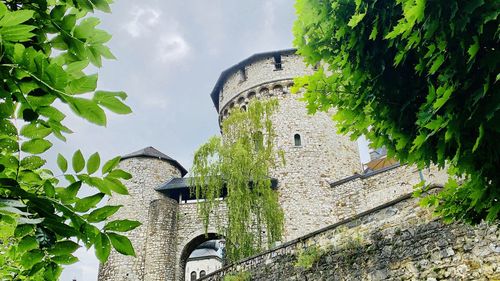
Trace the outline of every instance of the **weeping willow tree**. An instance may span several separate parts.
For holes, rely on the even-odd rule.
[[[275,134],[270,117],[277,108],[278,103],[276,99],[272,99],[265,101],[255,100],[249,104],[247,111],[239,110],[233,110],[228,118],[222,122],[222,137],[213,137],[195,152],[193,167],[191,172],[193,191],[199,200],[199,212],[206,230],[213,217],[211,212],[217,208],[219,204],[227,204],[227,223],[218,225],[219,229],[226,237],[226,258],[230,261],[235,261],[255,254],[262,250],[267,243],[268,248],[272,243],[280,240],[282,235],[284,215],[278,203],[278,193],[271,188],[270,170],[284,161],[282,152],[277,150],[275,146]],[[224,201],[217,200],[225,195]]]

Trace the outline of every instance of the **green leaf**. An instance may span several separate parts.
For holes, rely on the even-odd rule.
[[[44,191],[46,196],[51,198],[55,196],[55,191],[54,187],[50,181],[48,180],[47,179],[44,183]]]
[[[87,171],[89,175],[90,175],[97,171],[100,165],[100,157],[98,153],[96,152],[90,156],[87,162]]]
[[[110,34],[102,30],[95,30],[94,34],[92,36],[89,41],[94,44],[102,44],[108,42],[112,37]],[[98,46],[104,47],[106,47],[102,45],[100,45]],[[96,47],[95,45],[94,47]],[[109,49],[108,50],[109,52]]]
[[[22,151],[33,154],[40,154],[46,151],[52,146],[52,142],[42,139],[33,139],[22,143],[21,148]]]
[[[110,6],[109,5],[107,1],[108,0],[91,0],[91,1],[95,6],[98,9],[104,12],[109,13],[111,12]]]
[[[57,163],[60,170],[64,173],[67,171],[68,165],[67,161],[64,157],[64,156],[59,153],[58,154],[57,159]]]
[[[475,152],[481,143],[482,140],[484,136],[484,126],[482,123],[479,128],[479,136],[477,138],[472,150],[472,152]]]
[[[91,47],[90,46],[91,51],[97,55],[99,55],[107,59],[116,59],[116,57],[115,57],[107,46],[100,44],[98,44]]]
[[[29,269],[42,260],[44,256],[44,253],[40,250],[36,249],[25,253],[21,258],[21,264],[25,269]]]
[[[73,170],[77,173],[81,172],[85,166],[85,160],[80,150],[77,150],[73,155],[72,160],[72,164]]]
[[[471,45],[468,50],[469,57],[468,61],[470,62],[476,55],[478,51],[480,46],[479,45],[479,41],[477,36],[475,36],[473,37],[474,41],[474,44]]]
[[[104,111],[98,106],[96,102],[91,100],[80,98],[66,98],[70,104],[71,109],[79,116],[84,118],[90,122],[98,125],[105,126],[106,124],[106,116]]]
[[[77,200],[76,196],[78,192],[82,185],[82,181],[77,181],[75,182],[70,184],[68,187],[64,188],[58,188],[56,189],[57,193],[62,201],[65,203],[71,203]]]
[[[19,10],[7,13],[0,20],[0,26],[13,26],[18,25],[25,22],[33,17],[34,12],[30,10],[26,10],[22,9],[24,10]]]
[[[14,125],[10,120],[1,119],[0,122],[0,135],[8,136],[12,137],[17,136],[17,129]]]
[[[1,34],[3,40],[7,41],[18,42],[23,42],[27,41],[32,38],[35,34],[31,32],[31,31],[36,28],[34,26],[24,25],[17,25],[13,26],[5,27],[0,28],[0,36]]]
[[[352,28],[356,27],[363,19],[366,15],[366,11],[365,13],[359,13],[352,16],[347,25]]]
[[[49,135],[52,131],[52,129],[36,123],[29,123],[31,124],[24,125],[20,131],[21,135],[25,136],[25,137],[34,139],[35,138],[41,139],[44,138]]]
[[[437,110],[443,106],[449,99],[451,95],[454,91],[454,88],[452,87],[439,87],[437,92],[439,97],[433,105],[433,107],[436,111]]]
[[[129,194],[127,188],[118,180],[114,178],[110,178],[106,177],[105,179],[104,177],[104,183],[113,191],[119,194],[126,195],[128,195]]]
[[[112,194],[111,190],[103,179],[96,177],[87,177],[89,178],[85,179],[85,182],[90,185],[97,188],[99,191],[108,195],[110,195]]]
[[[125,236],[114,233],[107,233],[113,247],[116,251],[124,255],[126,255],[135,256],[135,252],[131,243],[129,239]]]
[[[38,156],[29,156],[24,158],[23,158],[20,163],[21,165],[24,169],[35,170],[43,166],[46,162],[47,161]]]
[[[59,264],[68,265],[78,262],[78,258],[70,254],[66,254],[68,255],[62,255],[53,257],[52,260],[57,263]]]
[[[35,237],[31,236],[24,236],[18,244],[17,249],[18,252],[21,253],[35,249],[39,248],[38,247],[38,243]]]
[[[94,247],[96,256],[100,262],[101,263],[102,263],[106,262],[108,258],[110,253],[111,247],[110,241],[108,237],[105,233],[99,233],[96,237]]]
[[[105,174],[109,172],[116,167],[119,163],[121,159],[121,157],[119,156],[108,161],[103,165],[102,170],[102,174]]]
[[[126,97],[126,94],[123,92],[115,92],[97,91],[94,96],[93,100],[94,100],[99,104],[105,107],[111,111],[118,114],[128,114],[132,112],[130,108],[117,98],[118,95],[123,101]]]
[[[445,59],[444,55],[442,54],[435,59],[428,73],[431,75],[435,73],[443,63]]]
[[[74,14],[69,14],[65,16],[64,17],[62,21],[61,27],[65,30],[69,32],[71,32],[75,26],[76,24],[76,15]]]
[[[20,238],[25,236],[31,233],[34,233],[34,228],[32,225],[24,224],[20,224],[19,226],[18,224],[15,230],[14,235],[16,238]]]
[[[100,222],[106,219],[110,216],[117,212],[122,206],[123,205],[119,205],[117,206],[105,206],[97,209],[93,211],[89,214],[87,218],[89,222]]]
[[[129,173],[120,169],[114,169],[109,173],[107,177],[118,178],[119,178],[123,179],[128,180],[132,178],[132,175]]]
[[[37,112],[41,115],[49,118],[53,120],[58,122],[62,121],[65,117],[65,116],[61,111],[54,107],[48,106],[44,107],[39,107],[37,110]]]
[[[142,224],[138,221],[134,221],[125,219],[126,220],[118,220],[112,221],[106,224],[104,228],[104,230],[111,231],[126,232],[136,228]]]
[[[83,70],[88,66],[89,62],[88,60],[82,60],[80,61],[72,62],[66,66],[66,72],[71,75],[75,76],[78,78],[82,77],[84,75]]]
[[[93,195],[79,199],[76,203],[74,207],[75,211],[80,212],[86,212],[92,208],[93,208],[101,201],[105,194],[103,193],[98,193]]]
[[[48,250],[49,253],[57,256],[70,254],[77,250],[77,249],[81,246],[76,243],[72,241],[68,240],[64,240],[66,241],[61,241],[56,243],[52,248]]]
[[[92,74],[94,75],[84,76],[78,79],[72,80],[69,84],[66,90],[67,94],[81,94],[91,92],[95,90],[97,86],[98,75],[96,74]]]
[[[100,23],[99,19],[93,17],[83,19],[80,24],[75,27],[74,31],[74,35],[75,37],[84,39],[89,38],[93,35],[96,26]]]

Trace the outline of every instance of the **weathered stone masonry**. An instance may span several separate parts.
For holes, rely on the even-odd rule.
[[[464,249],[464,258],[457,262],[461,245],[472,236],[475,241],[470,251],[477,246],[484,250],[487,244],[493,250],[484,255],[492,262],[479,264],[481,268],[491,266],[488,272],[498,270],[498,245],[490,246],[492,239],[491,230],[498,236],[498,230],[483,226],[477,229],[458,225],[444,226],[429,217],[413,203],[401,202],[389,208],[366,215],[346,224],[347,230],[342,237],[351,237],[350,231],[361,234],[364,238],[360,257],[354,257],[359,270],[342,261],[342,251],[337,248],[329,249],[315,266],[319,271],[328,273],[317,275],[315,270],[298,270],[292,265],[298,250],[309,244],[316,244],[322,247],[335,244],[338,230],[314,232],[352,218],[411,192],[414,186],[424,178],[427,184],[439,185],[446,181],[446,173],[433,169],[419,171],[413,166],[396,166],[379,173],[364,175],[359,160],[357,145],[346,136],[337,134],[330,116],[333,112],[308,115],[300,94],[294,95],[289,92],[294,77],[313,73],[291,49],[253,55],[223,72],[210,95],[222,121],[234,107],[245,107],[251,99],[278,98],[279,108],[272,118],[277,136],[276,147],[284,151],[286,164],[272,171],[270,176],[278,180],[279,200],[285,215],[285,233],[282,241],[285,246],[254,258],[220,272],[210,278],[220,279],[224,273],[237,269],[250,270],[256,280],[331,280],[330,276],[353,280],[393,278],[397,280],[396,276],[417,280],[422,279],[418,272],[425,271],[425,278],[434,278],[433,269],[424,260],[448,266],[452,270],[464,270],[463,264],[467,265],[469,271],[478,272],[476,258],[481,256],[475,249],[472,255]],[[127,184],[130,196],[113,196],[108,204],[124,206],[111,219],[134,219],[143,222],[141,226],[128,234],[136,250],[136,257],[126,257],[112,251],[109,261],[99,269],[99,280],[149,280],[163,281],[184,280],[184,268],[187,257],[198,244],[218,236],[215,220],[224,223],[225,206],[221,203],[205,237],[202,221],[198,217],[196,203],[186,203],[188,183],[184,177],[187,171],[175,160],[150,147],[124,157],[119,166],[134,176]],[[441,253],[444,246],[437,251],[432,243],[441,231],[451,234],[445,239],[455,254],[442,258],[426,257],[436,251]],[[405,268],[415,269],[400,258],[394,260],[394,255],[416,262],[417,273],[407,274]],[[418,255],[411,250],[420,243],[422,247]],[[297,133],[301,139],[300,145],[294,145]],[[486,228],[489,234],[484,236],[480,230]],[[378,232],[386,236],[376,238]]]
[[[225,275],[244,271],[249,272],[252,280],[260,281],[269,280],[441,280],[500,280],[500,230],[498,226],[485,224],[475,227],[457,223],[447,225],[432,217],[430,211],[419,207],[417,201],[409,196],[405,196],[380,208],[376,208],[365,213],[286,243],[279,247],[217,271],[201,279],[209,281],[222,280]],[[297,262],[298,257],[308,252],[310,248],[318,248],[320,253],[310,268],[301,268]]]

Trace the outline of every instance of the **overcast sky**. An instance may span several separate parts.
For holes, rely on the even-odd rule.
[[[96,151],[105,159],[139,150],[147,146],[152,146],[177,160],[186,168],[190,168],[194,150],[213,135],[218,134],[217,114],[209,95],[218,77],[223,70],[255,53],[292,47],[292,26],[295,18],[292,0],[262,0],[244,1],[216,0],[204,1],[183,0],[179,1],[165,0],[150,0],[142,1],[118,0],[112,6],[113,14],[98,14],[102,21],[101,27],[114,35],[109,45],[118,60],[105,62],[99,72],[99,88],[103,90],[124,90],[129,96],[127,102],[135,112],[124,116],[109,114],[107,128],[100,128],[78,118],[68,118],[65,124],[76,132],[68,137],[67,143],[56,143],[49,158],[59,152],[69,156],[78,148],[87,156]],[[93,252],[77,251],[81,261],[66,268],[60,280],[97,281],[98,264]]]

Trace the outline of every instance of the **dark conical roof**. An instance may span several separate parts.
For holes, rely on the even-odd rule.
[[[121,159],[122,160],[130,158],[141,157],[153,158],[163,160],[169,162],[181,171],[181,175],[183,176],[187,174],[187,170],[178,162],[174,159],[165,154],[150,146],[148,147],[147,147],[129,154],[122,156]]]

